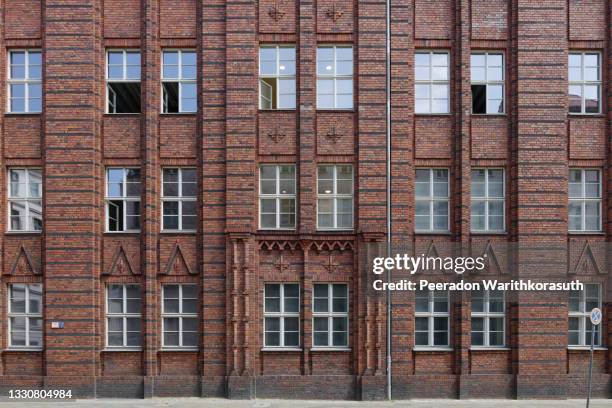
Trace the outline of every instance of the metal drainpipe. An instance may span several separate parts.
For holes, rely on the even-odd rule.
[[[391,0],[386,0],[386,104],[386,187],[387,203],[386,208],[387,230],[387,252],[387,257],[392,257],[392,252],[391,245],[392,245],[391,192],[391,91]],[[391,322],[392,314],[391,291],[387,288],[387,336],[386,348],[387,366],[387,399],[392,400],[392,357],[391,353],[392,327]],[[392,273],[390,269],[387,270],[387,282],[391,282]]]

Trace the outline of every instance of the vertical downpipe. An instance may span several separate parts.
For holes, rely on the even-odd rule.
[[[391,24],[391,0],[386,0],[386,56],[385,60],[386,64],[386,194],[387,198],[386,209],[387,232],[386,249],[387,258],[392,256],[392,244],[391,193],[391,189],[392,185],[391,180]],[[391,291],[387,288],[387,314],[386,341],[387,373],[387,399],[392,400],[392,356],[391,352],[392,338],[392,306]],[[391,282],[392,273],[390,269],[387,270],[387,282]]]

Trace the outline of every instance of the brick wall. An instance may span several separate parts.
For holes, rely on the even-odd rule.
[[[41,167],[44,174],[44,233],[0,233],[1,258],[0,317],[0,393],[23,387],[71,388],[75,396],[92,397],[198,396],[369,399],[385,399],[386,305],[381,295],[370,291],[369,262],[386,250],[385,71],[385,3],[364,0],[320,1],[204,1],[176,0],[0,1],[0,67],[7,67],[7,49],[42,48],[45,96],[42,114],[0,114],[0,207],[6,215],[7,167]],[[502,268],[488,270],[486,276],[507,279],[504,246],[511,242],[521,248],[516,277],[560,281],[578,278],[603,285],[606,300],[611,293],[608,251],[596,248],[612,236],[611,153],[612,1],[447,0],[391,0],[392,227],[394,252],[427,253],[433,241],[442,254],[451,242],[496,251]],[[568,398],[583,395],[587,351],[567,349],[567,294],[509,294],[506,316],[507,349],[470,351],[470,295],[452,295],[450,349],[424,352],[414,349],[414,294],[393,293],[393,398],[432,397]],[[265,163],[294,163],[297,170],[297,231],[258,231],[258,166]],[[355,229],[348,232],[321,232],[316,229],[317,163],[344,163],[354,165]],[[299,282],[301,289],[301,349],[291,351],[263,351],[263,289],[266,282]],[[296,44],[297,109],[258,112],[258,44]],[[312,286],[318,282],[347,283],[350,291],[350,350],[322,351],[312,349]],[[199,346],[188,353],[161,349],[161,286],[165,283],[193,283],[199,286]],[[160,180],[162,166],[197,167],[199,224],[196,233],[160,234]],[[354,109],[335,112],[316,110],[316,44],[347,44],[354,49]],[[142,285],[142,351],[105,351],[105,285],[129,282]],[[140,166],[142,174],[141,233],[105,234],[104,183],[106,166]],[[193,48],[198,54],[198,113],[177,115],[160,113],[160,56],[164,48]],[[105,115],[104,65],[106,48],[140,48],[142,57],[142,114]],[[8,348],[7,313],[8,284],[41,281],[44,285],[44,350],[19,351]],[[572,166],[601,168],[603,176],[603,233],[570,236],[567,232],[567,174]],[[414,234],[414,180],[417,167],[442,167],[450,169],[451,206],[449,234]],[[504,168],[506,176],[506,233],[491,235],[470,233],[470,169],[484,166]],[[450,115],[414,114],[414,52],[420,49],[450,51]],[[567,116],[567,51],[592,50],[603,53],[602,115]],[[503,52],[505,68],[505,115],[471,116],[470,55],[473,50]],[[595,396],[612,397],[612,351],[600,350],[595,355]],[[599,268],[581,267],[580,259],[587,243]],[[612,312],[604,324],[604,344],[612,342]],[[0,98],[6,107],[7,82],[1,81]],[[64,329],[51,329],[51,321],[64,321]],[[6,217],[0,217],[0,231],[7,230]],[[455,277],[440,275],[431,278],[447,282]],[[542,256],[553,244],[557,250]]]

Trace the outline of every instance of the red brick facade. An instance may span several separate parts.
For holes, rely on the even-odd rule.
[[[41,49],[43,54],[43,114],[0,114],[0,208],[7,214],[7,168],[34,167],[43,169],[44,229],[41,233],[0,233],[0,392],[18,388],[73,389],[73,395],[88,397],[202,396],[300,398],[379,399],[386,398],[386,304],[382,296],[369,292],[371,258],[385,254],[386,221],[385,98],[385,1],[362,1],[77,0],[16,1],[0,0],[0,65],[6,79],[7,49]],[[502,246],[510,242],[534,251],[521,252],[516,273],[520,277],[564,281],[576,278],[601,284],[608,299],[610,251],[594,249],[612,238],[612,138],[612,0],[445,0],[391,0],[392,237],[396,251],[421,254],[434,243],[443,256],[445,244],[457,242],[479,251],[493,247],[504,265]],[[568,349],[568,295],[520,292],[508,296],[506,348],[486,351],[470,348],[470,294],[452,294],[450,350],[417,351],[414,347],[414,293],[393,293],[393,398],[575,397],[584,395],[588,351]],[[297,172],[296,231],[258,231],[258,166],[263,163],[295,164]],[[295,44],[297,97],[296,110],[258,111],[258,44]],[[194,283],[199,287],[199,345],[196,350],[170,351],[161,348],[161,287],[167,283]],[[316,46],[323,44],[351,44],[354,51],[354,109],[335,112],[316,110]],[[265,282],[299,283],[301,289],[300,350],[263,350],[263,295]],[[354,231],[317,232],[317,164],[344,164],[354,165]],[[312,283],[341,282],[349,285],[349,350],[312,350]],[[160,52],[167,48],[195,48],[198,56],[198,111],[194,114],[160,114]],[[106,351],[105,285],[112,283],[136,283],[142,286],[142,351]],[[161,168],[169,166],[197,167],[199,222],[196,233],[161,233]],[[142,114],[105,115],[105,50],[113,47],[142,50]],[[141,167],[141,233],[105,233],[105,169],[112,166]],[[8,347],[8,284],[40,281],[44,286],[43,350],[15,350]],[[500,234],[470,233],[470,169],[485,166],[506,170],[506,233]],[[419,167],[450,168],[450,234],[415,234],[415,171]],[[414,114],[414,53],[418,49],[450,52],[450,115],[419,115]],[[602,233],[568,235],[568,168],[597,167],[602,173]],[[505,73],[505,115],[471,115],[470,54],[477,49],[504,53]],[[602,56],[602,115],[568,115],[568,51],[599,51]],[[593,394],[612,398],[612,348],[595,351]],[[612,309],[607,309],[603,345],[612,343]],[[554,246],[560,250],[543,261],[537,245]],[[7,86],[2,80],[0,99],[6,107]],[[53,321],[64,321],[64,329],[50,329]],[[591,248],[588,262],[582,263],[585,248]],[[0,230],[7,231],[7,217],[2,216]],[[435,279],[446,281],[457,278],[443,274]],[[504,278],[498,269],[488,275]]]

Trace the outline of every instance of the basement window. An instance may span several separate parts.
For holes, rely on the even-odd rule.
[[[499,53],[476,53],[471,55],[471,80],[472,102],[472,114],[504,114],[504,75],[503,54]]]
[[[167,50],[163,52],[162,61],[162,113],[191,113],[197,111],[197,97],[196,70],[197,72],[196,53],[194,50]]]
[[[108,50],[107,55],[107,113],[112,114],[141,113],[141,86],[140,82],[141,70],[141,63],[140,52],[137,50]]]

